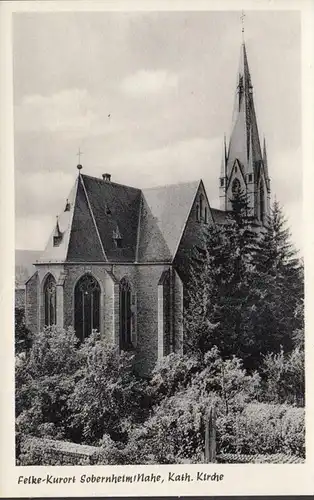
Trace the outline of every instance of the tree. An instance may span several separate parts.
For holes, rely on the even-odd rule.
[[[148,403],[145,393],[145,382],[138,379],[135,374],[133,355],[129,352],[120,352],[117,346],[110,344],[97,333],[95,332],[85,341],[80,350],[84,360],[81,378],[77,382],[73,391],[68,401],[68,405],[71,410],[71,426],[79,432],[84,443],[97,445],[106,433],[115,441],[122,441],[127,438],[127,430],[132,422],[137,419],[142,420],[145,416],[145,407]]]
[[[15,307],[15,354],[18,355],[24,352],[28,352],[32,344],[32,335],[30,331],[26,326],[25,321],[25,313],[24,309]]]
[[[261,284],[261,292],[264,298],[264,303],[261,312],[263,312],[261,319],[268,325],[269,331],[267,336],[269,344],[269,352],[278,352],[281,345],[286,353],[293,349],[296,337],[302,335],[304,323],[303,313],[304,285],[303,266],[291,242],[291,236],[286,221],[279,203],[275,201],[271,210],[266,229],[260,239],[257,263],[257,268],[264,278]],[[265,327],[261,329],[260,335],[265,335]]]
[[[81,375],[80,370],[84,361],[80,351],[77,347],[78,340],[72,329],[64,330],[54,326],[46,328],[41,332],[35,335],[28,356],[16,363],[16,375],[15,379],[16,389],[16,416],[17,430],[25,434],[32,434],[36,436],[46,436],[76,439],[68,424],[69,412],[67,401]]]
[[[263,378],[263,396],[266,401],[277,403],[285,403],[296,404],[299,406],[304,406],[305,381],[304,358],[304,351],[298,347],[286,355],[283,350],[276,354],[270,353],[265,356],[261,369],[261,373]]]
[[[252,226],[252,222],[245,196],[240,192],[235,194],[233,201],[234,211],[230,213],[226,222],[223,226],[210,225],[204,233],[204,244],[202,248],[196,248],[195,253],[190,263],[192,277],[188,291],[189,301],[185,316],[186,342],[188,352],[195,352],[202,356],[211,348],[216,345],[224,357],[235,355],[246,360],[250,354],[250,350],[252,342],[250,329],[246,320],[248,316],[248,310],[255,302],[255,282],[257,277],[254,261],[254,256],[258,246],[257,241],[258,237]]]
[[[303,320],[302,308],[303,302],[303,289],[302,268],[289,241],[289,232],[285,227],[284,219],[276,203],[265,231],[260,233],[257,224],[251,216],[245,195],[238,191],[232,200],[233,210],[223,226],[210,226],[204,234],[204,246],[196,249],[190,264],[189,302],[185,315],[186,345],[187,352],[194,352],[201,356],[216,344],[224,358],[234,354],[243,360],[244,366],[252,371],[258,368],[264,355],[269,352],[279,352],[281,344],[287,352],[292,350],[295,336],[300,336]]]

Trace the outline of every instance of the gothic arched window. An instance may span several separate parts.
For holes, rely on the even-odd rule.
[[[56,324],[56,280],[50,273],[46,279],[44,286],[44,322],[45,326],[50,326]]]
[[[131,299],[131,288],[129,283],[126,278],[122,278],[120,285],[120,349],[126,349],[131,347],[132,322]]]
[[[202,220],[203,216],[203,198],[204,198],[202,194],[200,194],[199,202],[200,212],[200,220]]]
[[[100,330],[100,287],[96,279],[91,274],[86,274],[80,278],[75,287],[74,295],[75,303],[75,316],[74,321],[76,334],[82,342],[91,334],[92,330]]]
[[[235,178],[232,184],[232,192],[233,196],[235,196],[239,194],[241,190],[241,186],[240,182],[238,178]]]
[[[263,182],[261,182],[260,187],[260,219],[263,223],[264,222],[265,210],[265,199],[264,190],[264,186]]]
[[[200,222],[200,208],[199,204],[196,204],[196,221],[199,222]]]

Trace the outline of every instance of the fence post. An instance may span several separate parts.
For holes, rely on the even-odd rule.
[[[209,463],[210,461],[210,438],[209,440],[210,431],[209,426],[210,428],[210,420],[211,410],[210,408],[210,412],[205,414],[204,418],[205,422],[205,450],[204,459],[205,463]]]
[[[210,417],[210,423],[209,450],[210,454],[209,455],[210,463],[216,463],[216,408],[214,404],[211,408]]]
[[[212,405],[208,414],[205,415],[205,453],[204,455],[205,463],[216,463],[216,409],[214,405]]]

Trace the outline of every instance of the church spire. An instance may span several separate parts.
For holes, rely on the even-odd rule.
[[[240,60],[238,72],[236,95],[233,116],[233,123],[228,152],[228,166],[232,165],[237,158],[244,167],[249,159],[250,142],[252,136],[253,144],[253,154],[256,160],[261,159],[261,150],[254,104],[253,89],[249,67],[245,43],[243,42],[241,46]]]
[[[240,181],[242,191],[247,193],[248,197],[248,201],[252,209],[252,213],[256,216],[261,213],[259,206],[261,195],[257,196],[257,192],[261,187],[261,192],[265,190],[269,191],[269,183],[267,167],[266,146],[262,152],[257,123],[254,101],[253,88],[245,42],[243,37],[240,53],[240,59],[237,77],[237,85],[233,113],[232,128],[226,156],[226,160],[224,188],[224,192],[222,192],[222,181],[220,177],[220,191],[221,209],[226,210],[231,210],[232,188],[233,183],[237,178],[237,185]]]

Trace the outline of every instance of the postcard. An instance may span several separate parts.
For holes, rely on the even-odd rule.
[[[311,309],[313,237],[312,173],[313,157],[313,2],[271,2],[78,2],[3,2],[0,7],[1,37],[1,170],[2,272],[1,316],[4,320],[2,355],[1,492],[5,497],[255,495],[313,494],[313,353]]]

